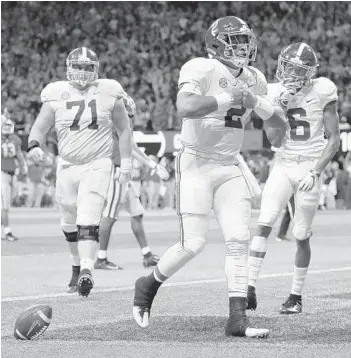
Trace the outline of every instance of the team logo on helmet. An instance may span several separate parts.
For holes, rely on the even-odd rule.
[[[228,24],[223,25],[224,29],[229,32],[234,31],[235,31],[235,28],[233,24],[232,23],[228,23]]]
[[[228,83],[226,79],[225,78],[221,78],[219,81],[219,83],[220,87],[225,88],[228,86]]]

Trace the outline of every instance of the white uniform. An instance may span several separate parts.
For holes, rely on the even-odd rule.
[[[327,78],[322,77],[312,80],[310,84],[304,87],[295,95],[290,98],[287,107],[287,114],[289,121],[289,127],[281,147],[276,150],[276,160],[269,177],[265,185],[262,196],[261,211],[258,223],[265,226],[273,226],[281,210],[286,204],[293,193],[295,193],[295,210],[293,234],[296,238],[301,240],[305,239],[311,225],[318,206],[321,184],[320,179],[315,185],[311,192],[297,192],[298,184],[309,171],[313,168],[323,152],[327,142],[324,136],[323,112],[326,104],[338,99],[336,86]],[[268,99],[277,103],[277,99],[285,89],[280,83],[268,84]]]
[[[236,156],[241,149],[244,133],[244,126],[252,111],[239,106],[234,106],[225,110],[218,110],[202,118],[194,119],[184,118],[181,133],[182,150],[179,152],[176,163],[177,191],[177,208],[182,228],[182,214],[193,214],[206,217],[213,208],[226,240],[237,238],[245,240],[249,238],[249,232],[248,227],[251,216],[251,197],[243,175],[237,164]],[[180,91],[191,92],[198,95],[209,96],[225,92],[232,93],[237,88],[249,87],[254,93],[263,95],[267,93],[267,85],[264,75],[258,70],[252,67],[244,68],[239,77],[235,78],[226,66],[214,59],[196,58],[188,62],[181,68],[179,80]],[[199,225],[202,236],[207,231],[208,223]]]
[[[99,79],[85,90],[80,92],[67,81],[54,82],[45,87],[41,94],[42,102],[49,102],[55,113],[55,129],[57,133],[59,154],[57,170],[56,195],[61,213],[61,224],[64,230],[68,232],[76,231],[76,225],[99,225],[107,194],[111,175],[113,175],[113,167],[111,158],[113,145],[112,132],[112,116],[115,100],[125,92],[117,81],[105,79]]]

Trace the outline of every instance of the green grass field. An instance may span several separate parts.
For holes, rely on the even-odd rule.
[[[145,330],[136,325],[132,317],[133,286],[137,277],[147,274],[151,271],[143,268],[140,251],[130,229],[128,218],[124,216],[115,226],[109,254],[110,259],[125,268],[121,271],[95,271],[95,288],[87,299],[64,293],[70,277],[70,260],[65,241],[60,230],[58,214],[53,210],[39,210],[17,209],[12,212],[13,229],[22,239],[14,243],[2,241],[2,357],[16,358],[27,357],[62,358],[89,357],[162,357],[167,358],[270,357],[333,357],[351,357],[351,212],[318,212],[313,228],[314,234],[312,241],[312,260],[303,298],[303,314],[287,316],[279,315],[278,308],[290,292],[295,246],[294,241],[277,243],[273,233],[257,290],[259,305],[257,311],[249,313],[252,324],[271,329],[270,337],[265,340],[242,338],[229,338],[224,335],[228,304],[224,274],[224,247],[222,238],[215,222],[211,221],[208,243],[204,252],[173,277],[160,290],[154,302],[150,326]],[[18,341],[13,338],[13,329],[16,318],[26,308],[37,303],[46,303],[53,307],[53,318],[50,326],[43,336],[33,341]],[[144,218],[150,246],[155,253],[160,255],[178,239],[178,223],[174,212],[159,216],[154,212]],[[252,218],[252,228],[256,226],[257,214]]]

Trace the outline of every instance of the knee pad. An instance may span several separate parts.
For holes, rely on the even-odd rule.
[[[99,226],[82,226],[78,225],[78,233],[77,238],[78,236],[78,241],[87,240],[89,240],[99,242]]]
[[[299,224],[295,225],[294,226],[292,230],[293,235],[297,241],[298,240],[301,241],[305,240],[310,237],[310,227],[298,225]]]
[[[63,232],[65,236],[67,242],[78,242],[78,233],[77,231],[73,232],[67,232],[63,230]]]
[[[207,216],[203,215],[188,214],[180,216],[181,230],[181,247],[186,250],[190,253],[195,256],[201,252],[202,252],[205,246],[205,235],[208,229],[208,221]]]

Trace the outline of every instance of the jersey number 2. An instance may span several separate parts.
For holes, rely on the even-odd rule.
[[[86,102],[84,100],[68,102],[67,101],[66,106],[67,109],[71,109],[74,107],[78,107],[78,110],[74,118],[72,125],[70,126],[70,130],[73,131],[78,131],[80,128],[79,124],[78,124],[84,111],[85,107],[85,103]],[[92,100],[88,103],[88,107],[90,107],[91,111],[92,121],[88,126],[89,129],[96,130],[98,129],[97,118],[96,99]]]
[[[242,129],[243,127],[241,120],[241,117],[245,114],[246,110],[244,107],[240,107],[242,108],[230,108],[227,113],[224,119],[225,119],[225,127],[237,128]]]
[[[298,116],[301,117],[305,117],[306,113],[305,109],[301,108],[293,108],[287,110],[287,114],[291,130],[290,131],[290,136],[291,140],[296,141],[307,141],[310,137],[310,123],[306,121],[298,119],[294,119]]]

